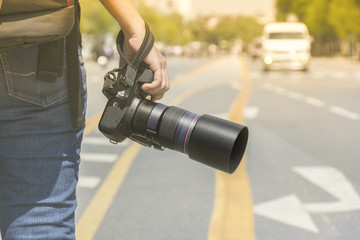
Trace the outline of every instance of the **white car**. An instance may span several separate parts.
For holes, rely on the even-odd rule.
[[[309,62],[311,57],[311,41],[312,41],[307,28],[305,24],[301,23],[295,23],[279,22],[277,23],[269,23],[264,28],[262,39],[263,53],[262,57],[264,66],[264,70],[279,69],[307,70],[309,66]]]

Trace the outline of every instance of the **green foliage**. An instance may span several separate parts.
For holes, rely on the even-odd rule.
[[[244,17],[240,16],[238,17],[229,17],[221,18],[216,26],[212,29],[205,30],[204,35],[204,40],[210,43],[216,44],[223,40],[232,41],[237,39],[241,39],[246,42],[250,42],[256,37],[260,36],[262,32],[263,26],[254,19],[249,17]]]
[[[295,0],[297,1],[292,1],[292,12],[296,13],[297,17],[298,17],[299,21],[304,21],[305,18],[307,14],[310,5],[311,6],[314,2],[314,0]]]
[[[285,20],[287,14],[294,13],[298,16],[299,20],[305,22],[308,26],[312,34],[319,37],[323,35],[328,35],[335,32],[336,36],[342,39],[348,38],[359,33],[360,29],[360,0],[299,0],[295,1],[291,0],[277,0],[276,5],[278,13],[278,20]]]
[[[360,6],[353,0],[332,0],[329,7],[329,12],[328,19],[329,23],[333,26],[338,36],[342,39],[352,38],[358,34],[360,29]]]
[[[276,4],[277,14],[277,20],[280,21],[286,21],[288,14],[293,13],[298,17],[299,21],[304,21],[305,18],[307,14],[309,7],[313,2],[313,0],[295,0],[297,1],[291,0],[277,0]]]
[[[277,0],[276,4],[277,14],[277,19],[281,21],[286,20],[286,16],[291,13],[295,13],[298,17],[300,21],[304,22],[308,27],[311,34],[314,38],[314,45],[321,47],[324,44],[336,43],[339,39],[344,40],[356,39],[360,32],[360,0],[284,0]]]
[[[200,18],[185,22],[181,15],[177,14],[165,14],[161,13],[155,9],[147,6],[143,1],[139,0],[135,2],[140,13],[151,29],[157,41],[163,42],[166,44],[176,44],[185,45],[192,41],[204,41],[217,44],[223,40],[230,41],[237,39],[242,39],[248,42],[261,34],[263,26],[254,19],[249,17],[226,17],[218,18],[215,26],[209,27],[209,18]],[[79,0],[82,7],[81,32],[96,35],[103,35],[108,32],[117,33],[119,29],[118,23],[112,17],[104,8],[99,1],[87,0]]]
[[[328,22],[329,14],[329,0],[313,0],[313,3],[308,5],[307,9],[307,13],[305,17],[304,16],[304,21],[308,26],[310,32],[318,41],[323,42],[333,41],[337,39],[335,31],[332,25]]]
[[[162,14],[155,9],[149,7],[149,6],[140,3],[138,6],[139,11],[144,19],[148,24],[151,28],[151,30],[158,41],[161,41],[167,44],[176,42],[179,44],[185,43],[188,39],[187,34],[184,34],[185,26],[182,17],[178,14],[168,14],[166,15]]]
[[[99,1],[89,0],[80,0],[81,8],[81,23],[80,27],[82,33],[85,33],[98,35],[102,35],[108,32],[117,33],[119,30],[119,25],[105,9]]]
[[[277,0],[276,2],[277,16],[277,20],[280,21],[285,21],[288,14],[293,12],[292,3],[292,1],[290,0]]]
[[[206,40],[206,38],[205,34],[208,30],[208,23],[207,19],[203,18],[198,18],[200,19],[195,19],[189,22],[188,22],[187,26],[186,26],[193,40],[204,41]]]

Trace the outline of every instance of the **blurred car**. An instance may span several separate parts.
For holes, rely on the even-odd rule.
[[[263,53],[262,57],[263,61],[263,66],[265,71],[275,69],[283,69],[304,70],[304,71],[308,70],[311,54],[311,39],[306,24],[300,23],[277,22],[279,23],[270,23],[265,25],[262,38]]]

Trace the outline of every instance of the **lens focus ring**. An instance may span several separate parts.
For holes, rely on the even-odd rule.
[[[195,126],[198,119],[199,119],[199,115],[191,112],[186,112],[181,118],[179,122],[175,133],[174,140],[174,147],[177,151],[182,152],[187,154],[187,151],[190,138],[192,132]]]

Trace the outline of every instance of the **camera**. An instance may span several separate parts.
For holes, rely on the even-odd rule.
[[[248,127],[222,119],[207,114],[201,115],[173,106],[168,106],[148,100],[140,88],[143,83],[147,83],[152,81],[153,75],[152,71],[145,67],[140,68],[136,74],[134,85],[130,88],[125,81],[129,71],[129,65],[121,69],[116,69],[108,73],[105,77],[110,83],[108,88],[104,88],[104,95],[111,96],[116,93],[115,97],[111,97],[107,103],[99,124],[99,130],[114,143],[121,142],[128,138],[145,146],[151,147],[161,150],[165,148],[171,149],[186,154],[192,159],[219,170],[229,173],[233,173],[238,166],[244,154],[248,138]]]
[[[153,82],[153,72],[141,61],[133,60],[139,64],[133,64],[126,60],[127,64],[121,68],[114,69],[106,74],[104,78],[103,94],[109,99],[106,105],[99,123],[99,130],[114,143],[121,142],[128,138],[145,146],[151,147],[162,151],[166,148],[187,154],[189,158],[214,168],[230,174],[234,172],[240,163],[245,151],[248,139],[248,129],[246,126],[205,114],[201,115],[185,110],[175,106],[169,106],[146,99],[146,95],[141,89],[142,84]],[[117,40],[118,50],[122,58],[121,45],[121,41],[123,37],[120,32]],[[144,42],[146,42],[146,36]]]

